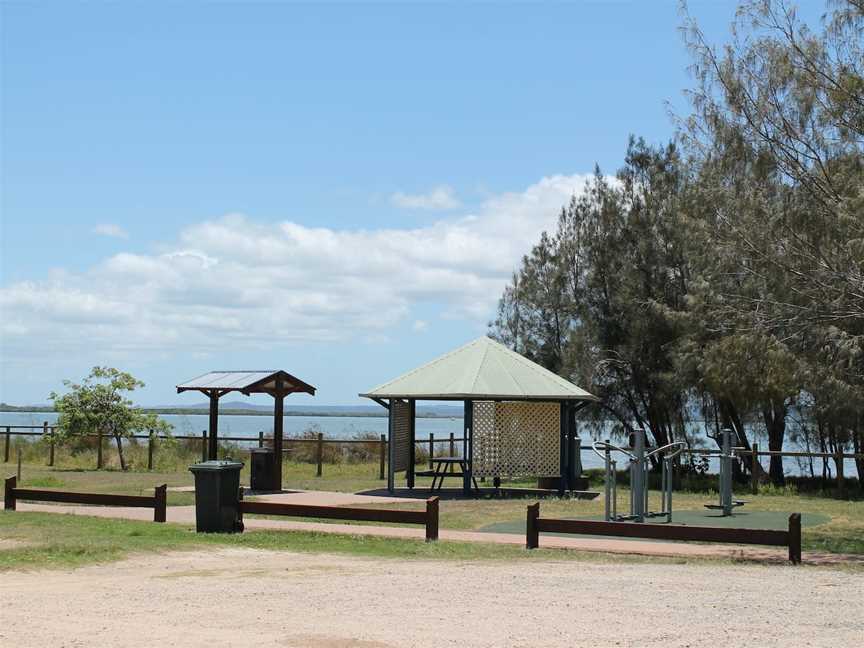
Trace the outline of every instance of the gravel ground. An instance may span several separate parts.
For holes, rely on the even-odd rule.
[[[627,564],[584,562],[471,562],[403,561],[220,548],[206,553],[181,552],[141,556],[121,562],[66,571],[6,572],[0,578],[0,645],[23,647],[76,646],[289,647],[358,648],[433,647],[458,646],[466,648],[608,646],[860,646],[864,632],[864,576],[854,573],[794,566]]]

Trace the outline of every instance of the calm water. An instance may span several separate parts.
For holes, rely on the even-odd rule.
[[[297,437],[309,430],[323,433],[325,438],[338,439],[349,439],[361,434],[371,433],[378,435],[387,434],[387,418],[360,417],[286,416],[283,423],[285,437]],[[264,416],[219,415],[219,432],[221,436],[257,438],[261,430],[266,434],[273,432],[272,418]],[[463,423],[461,418],[418,418],[416,422],[417,440],[428,439],[430,434],[441,440],[447,439],[451,432],[458,438],[462,436]],[[202,431],[208,429],[208,415],[159,415],[173,426],[175,435],[200,435]],[[8,425],[40,425],[45,421],[52,425],[58,416],[54,413],[0,412],[0,427]],[[786,457],[783,462],[786,473],[791,475],[810,474],[803,459]],[[604,464],[593,452],[583,451],[582,456],[583,468],[600,468]],[[854,460],[848,459],[844,463],[844,474],[849,477],[857,475]],[[813,459],[816,475],[821,474],[821,459]],[[714,473],[718,470],[717,460],[711,460],[709,470]],[[767,469],[768,459],[763,456],[762,463]],[[788,449],[801,450],[790,443]],[[622,458],[618,466],[625,465]],[[830,463],[833,475],[833,459]]]

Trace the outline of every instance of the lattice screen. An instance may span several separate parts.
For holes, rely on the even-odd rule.
[[[513,478],[535,476],[560,476],[560,405],[556,403],[510,402],[487,402],[475,401],[473,405],[473,474],[478,477],[494,477]]]
[[[392,417],[394,450],[393,459],[393,472],[397,472],[407,470],[410,464],[410,406],[408,401],[394,400],[391,403],[390,416]]]

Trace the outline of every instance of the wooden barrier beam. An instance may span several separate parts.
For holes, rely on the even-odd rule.
[[[241,512],[245,514],[280,515],[284,516],[329,519],[396,523],[426,525],[426,511],[414,511],[325,506],[266,502],[242,500],[240,504]]]
[[[801,563],[801,517],[799,513],[790,514],[787,530],[706,527],[659,524],[556,519],[539,517],[539,503],[527,506],[526,548],[533,549],[539,546],[539,532],[590,535],[684,541],[717,542],[739,544],[750,544],[789,547],[789,560],[794,564]]]

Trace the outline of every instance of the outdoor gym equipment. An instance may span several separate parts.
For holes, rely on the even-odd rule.
[[[671,522],[672,510],[672,460],[679,455],[686,445],[682,442],[674,442],[654,449],[646,448],[646,437],[644,429],[632,431],[630,450],[610,444],[609,440],[593,442],[592,449],[605,462],[605,520],[620,522],[627,521],[644,522],[646,517],[666,517],[666,522]],[[629,458],[630,478],[630,514],[620,516],[617,512],[617,480],[616,473],[617,461],[612,458],[612,452],[621,452]],[[649,511],[648,473],[650,466],[650,458],[658,455],[662,466],[661,487],[661,511]]]
[[[744,505],[746,501],[733,499],[732,486],[732,462],[735,458],[732,442],[733,432],[728,429],[723,429],[720,434],[720,444],[721,448],[719,453],[704,455],[708,457],[715,457],[719,459],[719,504],[704,504],[705,508],[713,510],[721,510],[724,517],[733,515],[733,508]],[[718,436],[710,435],[708,436],[716,440]]]

